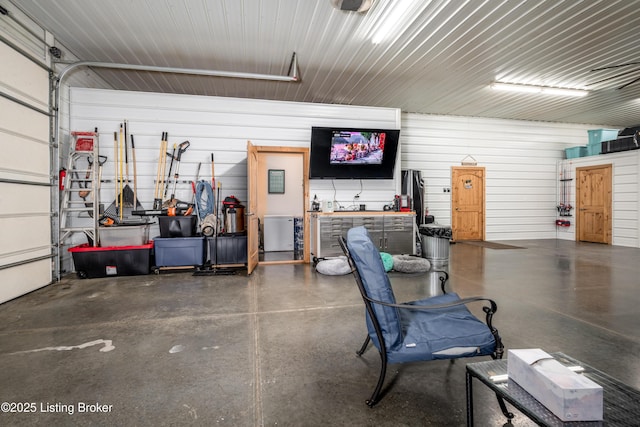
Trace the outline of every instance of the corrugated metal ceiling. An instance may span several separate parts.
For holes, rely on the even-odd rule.
[[[595,68],[639,61],[640,1],[624,0],[429,0],[375,0],[369,12],[362,14],[337,10],[326,0],[21,0],[12,3],[43,26],[80,60],[286,75],[293,51],[298,55],[301,83],[291,83],[99,69],[95,70],[116,89],[165,92],[296,101],[394,107],[409,112],[548,121],[607,124],[621,127],[640,124],[640,82],[619,90],[620,86],[640,77],[640,64],[593,72]],[[591,89],[585,98],[495,92],[487,87],[495,80],[510,82]],[[398,3],[410,3],[399,24],[393,27],[389,38],[376,45],[370,40]],[[630,70],[622,77],[596,82]]]

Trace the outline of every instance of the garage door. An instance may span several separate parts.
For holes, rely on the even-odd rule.
[[[0,41],[0,56],[2,63],[0,70],[0,164],[0,302],[4,302],[51,283],[52,277],[51,250],[51,191],[49,171],[49,80],[48,71],[23,55],[20,51]]]

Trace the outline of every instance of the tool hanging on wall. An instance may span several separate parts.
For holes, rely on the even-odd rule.
[[[189,147],[190,143],[188,140],[183,142],[177,146],[177,153],[175,154],[176,170],[174,176],[173,186],[171,196],[167,203],[168,207],[175,207],[179,201],[175,197],[176,191],[176,187],[179,177],[179,170],[182,156]],[[172,157],[172,164],[173,162],[173,155]]]
[[[137,209],[142,208],[142,206],[137,199],[137,171],[136,158],[134,138],[133,133],[131,136],[131,149],[132,153],[133,171],[133,186],[134,184],[133,193],[133,197],[135,201],[136,210]]]
[[[119,191],[118,184],[118,166],[119,162],[118,143],[118,134],[116,130],[114,133],[114,192],[115,212],[113,214],[116,219],[118,215],[119,205],[119,200],[117,196]]]
[[[168,136],[168,132],[163,132],[161,139],[160,150],[158,160],[156,180],[155,185],[154,198],[153,209],[158,210],[162,209],[162,192],[163,186],[160,181],[164,178],[164,169],[166,165],[167,145]]]
[[[162,199],[166,200],[169,185],[171,184],[171,175],[174,163],[176,152],[177,144],[175,144],[174,143],[172,152],[170,155],[171,159],[167,176],[166,180],[164,182],[164,187]],[[168,151],[166,155],[169,155]]]
[[[135,192],[131,189],[129,177],[128,146],[127,139],[128,141],[128,124],[126,119],[124,122],[124,133],[123,144],[125,164],[125,171],[126,177],[121,177],[121,181],[125,183],[124,187],[122,187],[122,200],[121,219],[126,208],[128,215],[132,209],[142,209],[142,207],[136,199]]]
[[[123,199],[123,162],[123,144],[124,132],[123,125],[121,122],[120,127],[118,143],[118,155],[119,163],[118,168],[119,172],[118,179],[118,189],[119,207],[118,216],[121,223],[123,219],[124,208]]]
[[[114,179],[115,197],[114,201],[104,212],[105,217],[111,219],[111,221],[103,221],[104,226],[114,221],[120,223],[130,219],[133,212],[139,209],[143,209],[137,198],[136,194],[130,185],[128,158],[128,123],[126,119],[120,125],[119,132],[114,132]]]
[[[191,206],[184,215],[186,216],[191,214],[194,208],[195,209],[196,221],[196,229],[198,233],[200,230],[200,218],[198,212],[198,206],[196,202],[196,183],[198,182],[201,165],[199,162],[196,173],[195,180],[191,182],[192,190],[193,193]]]
[[[214,235],[217,223],[214,213],[214,195],[213,188],[209,182],[204,180],[202,180],[196,183],[196,195],[195,199],[196,211],[199,218],[200,228],[203,235],[210,237]]]
[[[101,221],[102,225],[111,225],[115,222],[119,220],[119,213],[120,209],[119,200],[118,193],[119,195],[118,180],[118,166],[119,162],[118,149],[118,132],[114,130],[114,139],[113,144],[114,154],[113,158],[114,166],[114,180],[113,178],[114,185],[114,194],[115,196],[114,200],[104,212],[104,217]]]
[[[214,158],[214,153],[211,153],[211,187],[215,189],[215,177]]]
[[[573,180],[570,176],[571,165],[570,164],[568,170],[563,163],[560,175],[560,204],[557,206],[558,214],[561,218],[556,220],[556,226],[568,227],[571,225],[570,221],[564,218],[572,216],[571,212],[573,208],[570,203],[571,195],[571,183]]]

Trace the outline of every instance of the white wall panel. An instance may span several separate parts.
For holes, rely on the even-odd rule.
[[[179,200],[192,201],[191,185],[186,182],[194,179],[200,163],[200,179],[210,179],[210,157],[214,152],[216,181],[221,184],[221,199],[229,195],[234,195],[246,204],[246,145],[248,140],[259,146],[284,146],[309,147],[312,126],[353,126],[396,129],[400,127],[400,112],[396,109],[339,105],[330,105],[185,95],[78,88],[70,88],[70,130],[89,131],[97,127],[100,135],[100,153],[109,158],[104,167],[101,200],[107,207],[115,198],[115,187],[112,181],[115,171],[113,147],[114,133],[126,118],[129,131],[134,137],[136,149],[138,198],[145,208],[150,209],[152,205],[161,135],[164,130],[169,133],[169,148],[186,140],[191,144],[180,163],[180,178],[176,188],[176,196]],[[399,180],[362,180],[362,189],[360,180],[310,180],[310,197],[317,195],[321,199],[336,199],[341,206],[352,207],[355,194],[361,193],[359,203],[365,203],[368,209],[382,209],[383,205],[390,203],[399,189]],[[399,178],[399,159],[396,173]]]
[[[486,167],[486,240],[502,240],[555,238],[557,232],[555,224],[556,208],[557,163],[564,157],[564,148],[577,145],[586,145],[588,141],[587,129],[593,129],[594,125],[579,125],[556,123],[415,114],[406,112],[402,116],[402,169],[420,169],[425,182],[425,206],[439,224],[451,225],[451,193],[445,193],[442,189],[451,187],[451,167],[461,165],[461,161],[468,155],[476,159],[478,166]]]
[[[393,109],[210,97],[71,88],[71,130],[89,130],[99,127],[102,153],[109,157],[103,177],[108,182],[113,175],[113,133],[124,119],[128,120],[130,133],[136,137],[139,200],[147,207],[151,206],[161,133],[168,130],[170,145],[189,139],[191,146],[183,158],[180,169],[181,182],[193,179],[199,163],[203,163],[200,178],[210,179],[210,154],[215,153],[216,178],[222,185],[221,198],[231,194],[246,202],[246,140],[256,145],[308,146],[311,126],[364,126],[398,128],[401,120],[401,152],[399,160],[402,169],[417,169],[422,171],[426,187],[426,207],[440,224],[450,224],[450,194],[442,190],[451,187],[451,166],[457,166],[469,154],[486,170],[486,240],[504,240],[570,237],[571,230],[559,229],[555,224],[558,195],[558,163],[564,158],[564,148],[588,143],[587,131],[599,126],[399,113]],[[310,196],[317,194],[320,199],[335,199],[344,207],[364,202],[369,209],[379,209],[390,201],[398,189],[398,181],[363,180],[360,201],[352,198],[361,191],[360,181],[341,180],[337,181],[311,180]],[[620,204],[627,200],[630,207],[617,211],[615,215],[625,215],[625,221],[638,221],[627,209],[637,209],[637,195],[633,186],[637,166],[623,164],[615,182],[621,185],[616,199]],[[614,242],[638,241],[637,232],[629,238],[629,222],[614,232]],[[113,183],[105,182],[101,196],[102,202],[109,204],[116,198]],[[191,200],[190,184],[179,182],[175,196],[182,200]]]
[[[580,167],[612,164],[612,244],[620,246],[640,247],[640,186],[637,182],[640,178],[640,150],[630,151],[578,158],[564,161],[560,164],[571,170],[571,177],[576,177],[575,168]],[[565,227],[557,234],[560,239],[576,240],[575,228],[572,223],[571,227]],[[572,187],[570,203],[575,207],[575,182],[572,182]]]

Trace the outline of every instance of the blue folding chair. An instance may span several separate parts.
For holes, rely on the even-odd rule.
[[[362,356],[370,341],[379,350],[382,364],[379,379],[373,393],[366,403],[371,407],[379,402],[388,364],[482,356],[490,356],[495,359],[502,358],[504,349],[498,330],[492,326],[492,318],[497,309],[497,305],[493,300],[481,297],[460,298],[456,293],[448,293],[416,301],[400,304],[396,302],[389,278],[385,271],[378,249],[373,244],[365,227],[356,227],[348,230],[346,242],[344,238],[340,237],[340,245],[348,259],[366,308],[366,322],[368,334],[363,345],[357,354]],[[483,300],[489,304],[482,308],[486,316],[486,321],[482,322],[467,309],[466,304]],[[503,401],[499,398],[500,407],[507,417],[514,417],[507,410]],[[445,279],[441,283],[444,292]]]

